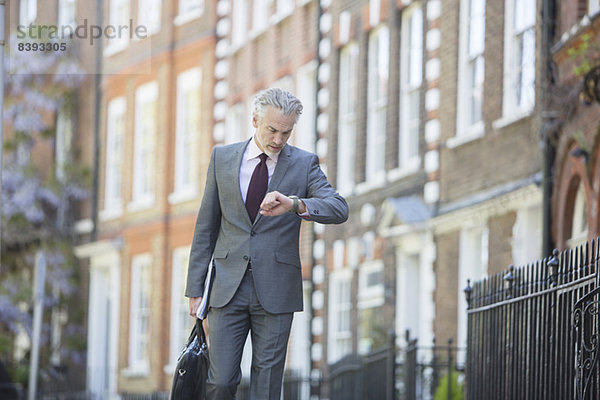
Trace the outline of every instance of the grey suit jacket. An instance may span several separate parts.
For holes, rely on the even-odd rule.
[[[208,169],[204,194],[196,222],[188,270],[186,297],[198,297],[202,295],[211,255],[214,255],[215,276],[210,298],[210,306],[223,307],[231,300],[245,273],[248,261],[251,261],[256,292],[263,307],[270,313],[284,313],[298,311],[303,309],[302,280],[299,252],[299,235],[301,219],[298,215],[291,213],[269,218],[258,214],[253,225],[248,215],[240,193],[239,172],[242,159],[248,141],[214,148]],[[317,156],[287,144],[281,151],[268,188],[269,192],[276,190],[285,195],[296,195],[304,202],[310,214],[310,220],[325,224],[345,222],[348,216],[347,202],[330,185],[320,167]]]

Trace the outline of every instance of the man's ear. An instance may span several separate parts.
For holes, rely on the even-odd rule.
[[[254,115],[252,117],[252,124],[254,128],[258,128],[258,122],[257,117],[258,116]]]

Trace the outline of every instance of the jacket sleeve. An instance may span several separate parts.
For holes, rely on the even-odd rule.
[[[205,189],[197,219],[191,248],[185,296],[190,297],[198,297],[202,296],[204,289],[204,285],[209,265],[215,246],[221,222],[221,213],[218,189],[215,169],[216,147],[212,153],[207,173]]]
[[[307,197],[301,199],[306,206],[309,214],[308,220],[324,224],[339,224],[345,222],[348,217],[348,206],[344,198],[338,193],[334,189],[328,181],[325,175],[321,169],[316,155],[312,155],[310,166],[308,170],[308,178]]]

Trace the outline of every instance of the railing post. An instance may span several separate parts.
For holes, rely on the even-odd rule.
[[[452,347],[453,339],[449,337],[448,342],[448,348],[447,346],[448,354],[448,385],[447,396],[447,400],[452,400],[452,369],[453,371],[452,365],[453,361],[452,354]]]
[[[395,330],[391,328],[390,333],[390,383],[391,389],[390,400],[396,400],[396,337]]]

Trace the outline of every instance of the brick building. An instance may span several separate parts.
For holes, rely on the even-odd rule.
[[[542,1],[511,0],[492,2],[459,0],[399,1],[372,1],[326,2],[321,19],[332,20],[332,29],[324,35],[332,49],[325,61],[332,77],[321,87],[327,89],[330,100],[326,109],[329,176],[349,201],[351,213],[348,224],[325,228],[324,282],[314,281],[316,290],[325,292],[323,371],[327,374],[327,366],[350,353],[366,353],[387,343],[390,329],[398,333],[396,344],[403,348],[405,330],[425,347],[451,338],[461,347],[466,341],[466,304],[463,291],[468,279],[474,280],[516,264],[530,262],[542,256],[543,154],[540,150],[542,118],[540,102],[545,83]]]
[[[130,34],[118,35],[103,42],[99,91],[99,127],[97,175],[97,206],[95,236],[92,241],[78,247],[79,257],[88,259],[90,273],[88,315],[87,390],[103,398],[112,398],[119,393],[140,393],[165,392],[169,390],[177,358],[191,326],[184,290],[190,246],[212,145],[213,81],[215,42],[214,32],[216,13],[214,2],[199,0],[162,1],[158,0],[111,0],[103,3],[103,25],[143,27],[144,31],[130,30]],[[141,38],[132,33],[145,33]]]
[[[552,237],[558,249],[563,249],[577,245],[600,234],[600,218],[598,214],[600,203],[600,166],[599,105],[598,88],[600,57],[599,47],[600,39],[600,4],[597,0],[562,1],[555,5],[556,19],[550,50],[554,68],[554,82],[549,93],[548,108],[551,119],[548,125],[548,142],[552,149],[554,180],[554,187],[551,206],[552,224]]]
[[[409,329],[412,336],[430,343],[433,337],[434,306],[433,302],[435,249],[431,230],[427,225],[437,200],[438,153],[436,147],[439,125],[433,104],[439,97],[439,33],[440,1],[373,1],[324,2],[320,26],[332,27],[323,31],[320,49],[324,48],[322,67],[331,77],[321,82],[320,92],[329,99],[318,118],[326,122],[322,133],[327,139],[327,164],[330,177],[350,204],[350,217],[346,224],[326,228],[322,239],[327,250],[321,260],[316,253],[315,289],[324,293],[327,305],[321,313],[315,313],[315,319],[322,319],[323,334],[318,343],[322,349],[321,367],[326,377],[329,365],[352,353],[365,354],[388,343],[390,331],[403,332]]]

